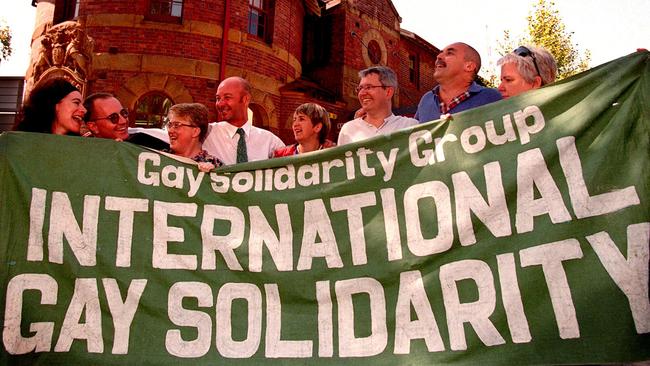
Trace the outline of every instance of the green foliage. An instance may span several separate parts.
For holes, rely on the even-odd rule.
[[[492,88],[497,88],[500,82],[498,75],[499,75],[494,64],[490,63],[491,64],[485,66],[482,70],[482,76],[480,76],[485,86]],[[497,40],[496,53],[502,56],[510,52],[516,48],[517,42],[511,38],[510,31],[505,29],[502,40]]]
[[[528,23],[528,35],[525,39],[528,43],[546,48],[555,58],[558,66],[558,79],[562,79],[583,71],[589,68],[590,53],[587,49],[583,57],[578,50],[578,45],[573,43],[572,38],[574,32],[568,32],[553,1],[542,0],[538,0],[533,12],[527,17]]]
[[[590,50],[586,50],[581,57],[578,45],[572,42],[573,32],[568,32],[555,5],[552,0],[538,0],[532,11],[527,17],[528,25],[525,35],[514,39],[509,30],[505,30],[502,39],[497,41],[496,52],[502,56],[510,52],[520,45],[534,45],[546,48],[555,58],[558,68],[558,80],[568,77],[588,69],[591,56]],[[488,70],[484,77],[492,87],[499,85],[495,70]]]
[[[511,38],[510,31],[508,30],[504,30],[503,37],[501,41],[497,40],[497,52],[501,57],[509,53],[517,47],[518,43],[522,43],[523,40],[521,38],[518,42]]]
[[[12,38],[10,29],[7,24],[0,23],[0,61],[8,59],[12,53],[11,42],[11,38]]]
[[[497,88],[499,84],[499,80],[497,76],[497,74],[493,67],[483,71],[484,76],[477,76],[477,78],[476,82],[487,87],[492,88]]]

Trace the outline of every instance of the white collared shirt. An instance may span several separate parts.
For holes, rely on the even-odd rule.
[[[391,114],[391,115],[384,119],[384,122],[381,126],[377,127],[367,122],[363,118],[359,118],[346,122],[342,127],[338,139],[338,146],[370,138],[381,134],[385,135],[397,130],[410,126],[416,125],[420,122],[412,118]]]
[[[236,164],[237,146],[240,137],[237,133],[237,127],[227,122],[226,121],[209,123],[208,133],[206,139],[203,143],[203,149],[209,153],[222,161],[227,165]],[[252,161],[268,159],[272,157],[275,150],[286,146],[276,135],[269,131],[253,126],[251,121],[247,121],[241,128],[244,129],[247,149],[248,161]]]

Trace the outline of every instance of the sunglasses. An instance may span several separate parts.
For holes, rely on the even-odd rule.
[[[124,118],[128,120],[129,113],[127,109],[123,107],[123,109],[119,111],[119,115],[117,112],[109,115],[105,117],[93,119],[92,121],[107,119],[113,124],[117,124],[119,121],[120,115]]]
[[[535,55],[531,50],[524,46],[521,46],[516,49],[512,52],[515,54],[522,57],[531,57],[533,61],[534,66],[538,76],[541,78],[541,74],[539,70]],[[543,85],[543,81],[542,79],[542,83]]]

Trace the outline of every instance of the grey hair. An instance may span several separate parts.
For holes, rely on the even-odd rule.
[[[557,66],[554,57],[545,49],[541,47],[526,46],[535,56],[535,60],[539,69],[540,76],[542,80],[542,85],[546,85],[555,81],[557,72]],[[514,63],[516,66],[519,73],[527,82],[532,83],[537,73],[532,57],[527,56],[525,57],[519,56],[512,52],[507,54],[497,61],[498,66],[509,63]]]
[[[372,66],[372,67],[362,70],[358,73],[360,79],[367,76],[370,74],[377,74],[382,85],[397,88],[398,84],[397,77],[395,73],[391,68],[384,66]]]

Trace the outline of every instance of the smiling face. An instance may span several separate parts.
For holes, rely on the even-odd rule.
[[[128,137],[128,119],[121,115],[120,111],[122,111],[123,107],[117,98],[110,97],[112,98],[103,98],[94,100],[93,103],[90,118],[88,122],[88,127],[96,137],[118,140],[126,140]],[[115,124],[108,117],[116,114],[118,118]]]
[[[80,126],[86,111],[82,103],[82,95],[77,91],[73,91],[66,95],[60,102],[55,105],[55,119],[52,125],[52,133],[62,135],[71,133],[72,134],[79,134]]]
[[[314,126],[310,117],[302,113],[294,113],[292,127],[294,134],[295,139],[298,143],[303,144],[309,142],[318,142],[319,138],[319,133],[322,127],[322,123],[318,123]]]
[[[201,143],[199,137],[200,133],[200,129],[192,123],[190,116],[179,116],[172,112],[170,112],[168,116],[170,122],[168,123],[167,127],[170,143],[170,148],[173,153],[182,156],[191,158],[195,155],[194,153],[201,150]]]
[[[250,95],[247,94],[241,82],[235,78],[227,78],[218,87],[216,95],[216,106],[218,114],[221,119],[230,123],[235,126],[240,127],[244,125],[248,118],[247,110],[250,99]]]
[[[371,113],[374,111],[382,110],[388,107],[390,109],[393,92],[393,87],[382,87],[383,85],[378,74],[374,73],[370,73],[363,77],[362,77],[359,83],[360,90],[358,92],[358,99],[362,107],[366,112]]]
[[[498,89],[504,99],[517,95],[540,86],[534,82],[532,83],[527,82],[519,72],[515,63],[506,63],[501,66],[501,82]]]

